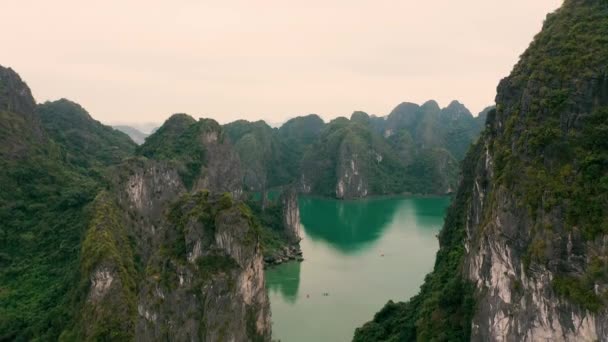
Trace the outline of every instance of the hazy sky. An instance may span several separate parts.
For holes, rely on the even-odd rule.
[[[493,103],[497,82],[508,74],[533,37],[540,29],[546,14],[559,6],[562,0],[307,0],[301,1],[279,0],[172,0],[106,0],[102,1],[68,0],[39,1],[27,0],[2,0],[2,18],[0,22],[0,64],[14,68],[30,86],[38,102],[64,97],[80,103],[97,119],[106,123],[161,122],[174,112],[185,112],[197,117],[211,117],[223,123],[240,118],[278,122],[302,114],[317,113],[326,119],[349,114],[356,109],[383,116],[402,101],[422,102],[432,98],[445,107],[452,99],[459,99],[475,113]]]

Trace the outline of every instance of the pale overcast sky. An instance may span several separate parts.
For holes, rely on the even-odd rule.
[[[174,112],[185,112],[197,117],[212,117],[224,124],[239,118],[277,122],[299,115],[317,113],[327,119],[360,110],[383,116],[402,101],[421,102],[435,98],[443,107],[453,99],[461,101],[475,113],[493,103],[497,82],[508,74],[541,26],[546,14],[558,8],[562,0],[304,0],[212,0],[108,0],[102,1],[68,0],[41,1],[27,0],[1,0],[0,41],[1,47],[0,64],[14,68],[30,86],[38,102],[65,97],[81,104],[97,119],[106,123],[161,122]]]

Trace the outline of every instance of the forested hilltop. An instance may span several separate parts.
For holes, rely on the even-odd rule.
[[[608,2],[601,0],[566,0],[560,9],[548,16],[543,27],[510,75],[499,83],[495,110],[487,114],[487,127],[479,140],[469,151],[463,165],[463,177],[439,237],[440,247],[433,272],[427,276],[419,294],[406,303],[389,302],[372,320],[356,331],[354,341],[540,341],[608,341]]]
[[[234,144],[246,171],[243,178],[245,189],[261,191],[285,184],[296,183],[301,193],[346,199],[361,198],[372,195],[403,194],[440,194],[451,193],[457,186],[460,163],[469,145],[476,140],[485,123],[486,110],[477,117],[456,100],[443,110],[434,100],[420,106],[412,103],[402,103],[385,117],[371,116],[363,112],[354,112],[350,118],[341,117],[326,123],[316,114],[291,119],[279,128],[272,128],[263,121],[251,122],[240,120],[224,126],[227,135]]]
[[[456,101],[442,109],[433,100],[423,105],[403,103],[385,118],[358,113],[326,123],[316,115],[293,118],[276,130],[263,122],[238,121],[223,126],[211,119],[196,119],[186,114],[175,114],[138,146],[128,135],[96,121],[83,107],[67,99],[37,104],[29,88],[14,70],[0,66],[0,244],[0,340],[60,340],[65,341],[130,340],[157,340],[176,335],[179,339],[268,341],[271,337],[270,314],[263,267],[289,260],[301,260],[298,192],[346,199],[385,194],[442,194],[452,191],[457,183],[459,162],[466,146],[475,140],[484,122]]]
[[[37,105],[28,87],[11,68],[0,68],[0,246],[0,340],[51,340],[74,341],[125,340],[160,340],[172,335],[178,339],[270,341],[270,311],[264,283],[264,256],[299,241],[299,232],[292,219],[298,216],[292,189],[288,188],[278,200],[261,202],[242,190],[242,171],[238,155],[225,137],[222,127],[213,120],[195,120],[185,115],[174,115],[143,145],[138,147],[127,135],[95,121],[80,105],[64,99]]]

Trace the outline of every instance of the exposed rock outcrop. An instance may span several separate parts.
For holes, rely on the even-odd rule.
[[[298,194],[296,188],[290,186],[284,190],[281,196],[281,201],[283,213],[285,232],[289,242],[292,244],[296,244],[300,242],[302,238],[300,219],[300,215],[298,199]]]
[[[28,119],[32,120],[36,105],[35,101],[28,86],[23,82],[18,74],[10,68],[5,68],[0,65],[0,109],[9,112],[27,115]]]
[[[242,175],[239,156],[227,142],[223,143],[218,143],[216,138],[208,138],[205,144],[205,165],[201,168],[201,173],[195,186],[196,189],[207,189],[213,192],[227,192],[231,193],[233,197],[238,198],[242,195]]]
[[[40,121],[35,114],[35,101],[27,84],[21,80],[20,76],[16,72],[11,69],[0,66],[0,143],[2,146],[0,153],[4,158],[23,158],[35,148],[39,147],[47,142],[46,137],[40,124]]]
[[[348,147],[343,147],[340,160],[344,161],[339,166],[337,170],[337,182],[335,194],[337,198],[343,199],[358,198],[362,198],[367,196],[369,190],[368,189],[367,181],[362,173],[359,159],[357,153],[350,152]]]
[[[167,161],[177,164],[177,169],[187,189],[201,190],[205,189],[215,193],[230,192],[236,199],[242,194],[243,180],[241,165],[238,155],[226,137],[222,127],[213,119],[201,119],[197,121],[186,114],[174,114],[153,134],[146,139],[145,143],[138,148],[137,153],[151,159]]]
[[[566,0],[561,8],[548,16],[542,31],[523,55],[509,77],[500,82],[495,109],[487,113],[486,130],[470,151],[463,165],[463,179],[439,237],[441,246],[433,273],[427,276],[419,294],[406,303],[389,303],[372,321],[356,332],[355,340],[451,340],[464,337],[473,341],[608,341],[608,194],[608,172],[606,134],[608,119],[608,93],[606,89],[608,50],[608,41],[602,38],[608,34],[608,5],[605,1],[587,0]]]
[[[318,138],[307,150],[301,162],[301,173],[297,180],[301,192],[344,199],[354,199],[377,195],[412,194],[444,194],[454,191],[459,181],[458,170],[467,148],[475,140],[483,126],[482,120],[476,120],[470,112],[459,102],[453,101],[448,107],[441,109],[436,101],[429,101],[421,106],[410,103],[402,103],[386,117],[371,116],[363,112],[354,112],[350,119],[340,117],[329,122],[321,132]]]
[[[289,262],[300,262],[304,261],[303,253],[301,249],[299,244],[294,244],[292,245],[286,245],[279,249],[275,251],[270,255],[264,257],[265,266],[271,267],[274,266]]]
[[[583,67],[576,62],[579,55],[588,49],[586,41],[595,35],[604,36],[608,31],[608,5],[601,1],[565,1],[562,8],[548,17],[544,27],[511,75],[499,84],[497,99],[497,109],[488,116],[488,127],[482,143],[483,147],[477,169],[467,224],[465,273],[477,288],[477,307],[472,324],[472,339],[516,341],[529,340],[576,341],[608,341],[608,232],[605,225],[607,214],[605,208],[598,211],[591,208],[599,201],[605,204],[605,194],[588,187],[596,181],[587,178],[591,173],[599,177],[606,177],[608,170],[605,164],[590,172],[584,158],[596,158],[606,153],[606,145],[591,144],[592,136],[599,133],[597,125],[605,125],[607,105],[603,81],[607,78],[606,63],[608,44],[601,42]],[[577,41],[573,47],[556,55],[549,53],[570,41]],[[579,33],[570,30],[573,23],[584,26]],[[556,72],[551,63],[561,66],[563,72]],[[584,214],[577,214],[583,208]]]
[[[131,310],[122,317],[123,325],[112,325],[112,330],[138,341],[164,340],[169,335],[172,340],[197,341],[270,341],[270,309],[264,282],[263,261],[259,239],[259,227],[255,226],[248,208],[244,204],[234,201],[229,193],[215,195],[207,191],[187,192],[177,171],[166,163],[142,159],[132,159],[117,169],[116,188],[122,189],[110,216],[106,215],[108,222],[113,222],[112,231],[120,232],[121,240],[111,240],[113,246],[120,251],[120,259],[85,260],[90,279],[89,300],[83,307],[83,311],[96,313],[92,322],[81,322],[81,336],[86,339],[94,339],[110,332],[104,327],[95,322],[114,322],[115,312],[106,309],[120,304]],[[90,244],[101,243],[106,234],[94,235]],[[136,254],[141,265],[139,269],[132,267]]]

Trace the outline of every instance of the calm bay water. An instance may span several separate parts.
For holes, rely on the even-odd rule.
[[[436,236],[442,225],[445,211],[450,201],[448,197],[434,198],[391,198],[356,201],[340,201],[305,197],[300,199],[301,222],[305,236],[301,243],[305,261],[301,263],[289,263],[265,271],[273,318],[273,339],[285,342],[316,341],[338,342],[351,340],[355,329],[370,319],[388,300],[403,301],[416,294],[426,274],[432,269],[438,245]]]

